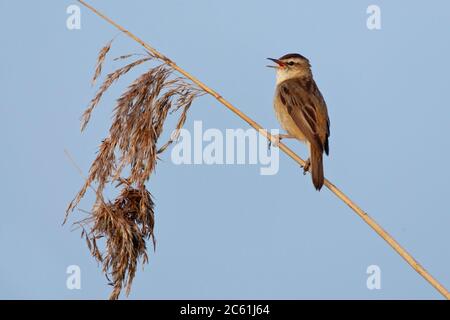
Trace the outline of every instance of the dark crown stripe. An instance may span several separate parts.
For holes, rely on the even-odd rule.
[[[307,61],[309,60],[305,57],[297,53],[290,53],[288,54],[287,54],[279,58],[279,60],[294,58],[298,58],[303,59]]]

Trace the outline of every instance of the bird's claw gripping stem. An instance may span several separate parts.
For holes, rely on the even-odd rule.
[[[283,138],[283,135],[277,134],[278,135],[273,135],[269,138],[268,143],[268,148],[270,151],[272,143],[275,147],[277,147],[279,146],[279,144]]]
[[[309,171],[311,162],[310,161],[309,157],[308,159],[305,163],[303,167],[303,173],[305,176],[308,171]]]

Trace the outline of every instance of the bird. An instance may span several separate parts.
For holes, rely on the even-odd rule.
[[[309,151],[309,157],[304,166],[304,175],[307,171],[311,171],[312,181],[316,190],[320,191],[324,183],[323,154],[329,155],[330,121],[328,115],[327,105],[313,77],[309,60],[300,54],[296,53],[289,53],[277,59],[271,58],[266,58],[277,64],[268,66],[276,69],[276,87],[274,97],[274,108],[277,119],[287,134],[282,134],[274,135],[271,142],[277,145],[282,139],[291,138],[296,139],[307,144]]]

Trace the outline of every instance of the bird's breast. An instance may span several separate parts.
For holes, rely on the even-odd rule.
[[[302,141],[307,141],[304,135],[299,128],[289,113],[287,108],[279,98],[279,96],[276,91],[274,102],[274,109],[276,117],[282,128],[289,134],[294,136],[298,139]]]

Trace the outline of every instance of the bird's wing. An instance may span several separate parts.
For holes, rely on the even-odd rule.
[[[326,104],[323,97],[313,79],[293,79],[282,82],[279,86],[278,94],[281,101],[286,107],[289,114],[311,145],[319,149],[328,153],[329,121]]]

